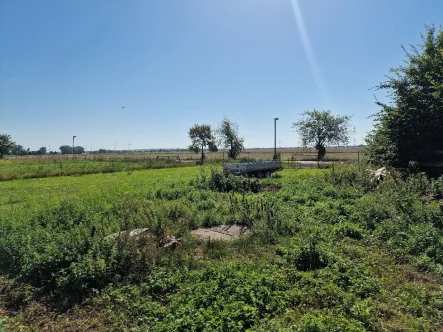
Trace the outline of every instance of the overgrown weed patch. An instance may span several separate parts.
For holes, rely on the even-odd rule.
[[[280,190],[246,190],[241,184],[234,190],[218,190],[202,180],[199,168],[135,171],[129,176],[125,173],[91,175],[75,178],[55,178],[13,181],[0,183],[0,266],[3,276],[0,307],[9,311],[9,319],[1,322],[13,329],[37,327],[38,322],[58,330],[74,321],[85,322],[85,307],[93,308],[108,329],[171,330],[210,330],[243,331],[249,328],[254,330],[337,331],[374,331],[383,329],[440,330],[443,319],[442,285],[443,269],[443,209],[441,200],[428,198],[441,194],[442,179],[431,180],[419,175],[375,185],[366,177],[364,169],[348,167],[326,170],[284,170],[280,176],[261,180],[261,184]],[[246,225],[252,229],[246,237],[230,242],[204,242],[190,237],[191,229],[234,223]],[[115,241],[104,240],[107,235],[136,228],[147,228],[149,236],[134,238],[119,235]],[[166,235],[182,238],[182,244],[174,249],[159,247],[157,239]],[[50,312],[65,318],[53,324],[42,318]]]

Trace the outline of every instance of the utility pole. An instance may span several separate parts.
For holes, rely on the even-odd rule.
[[[74,148],[75,144],[74,146],[74,141],[76,137],[77,136],[73,136],[72,152],[72,156],[74,160]]]
[[[273,159],[276,160],[277,160],[277,155],[276,151],[277,153],[276,142],[276,121],[280,119],[278,118],[274,118],[274,155]]]

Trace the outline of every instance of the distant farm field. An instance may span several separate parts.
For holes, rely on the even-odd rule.
[[[4,160],[0,160],[0,181],[19,179],[60,176],[82,174],[105,173],[121,171],[127,171],[156,168],[192,166],[199,160],[200,155],[187,152],[157,152],[143,153],[135,152],[133,153],[99,154],[65,155],[21,156],[9,156]],[[364,157],[363,148],[329,148],[324,161],[340,162],[338,161],[353,162],[361,161]],[[295,166],[294,162],[316,160],[317,155],[314,149],[308,149],[296,148],[292,149],[279,149],[281,160],[291,167]],[[258,150],[247,150],[240,154],[237,161],[249,161],[272,160],[274,153],[272,149],[262,149]],[[223,151],[214,153],[210,152],[205,153],[207,163],[217,163],[230,162]]]
[[[102,154],[98,153],[78,155],[59,155],[27,156],[6,156],[10,160],[58,161],[79,160],[110,161],[116,161],[120,160],[127,161],[166,160],[198,160],[201,155],[185,151],[153,152],[127,152],[123,152]],[[356,160],[364,154],[364,147],[332,147],[327,149],[326,160]],[[277,148],[277,152],[279,152],[282,160],[292,159],[295,160],[316,160],[318,156],[314,148]],[[239,158],[262,160],[272,160],[275,149],[247,149],[239,155]],[[208,160],[227,160],[227,151],[220,150],[217,152],[204,152]]]

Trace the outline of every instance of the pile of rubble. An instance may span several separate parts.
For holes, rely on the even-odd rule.
[[[138,228],[136,229],[123,231],[111,234],[105,237],[105,240],[112,241],[110,240],[115,240],[120,237],[125,237],[135,239],[143,237],[147,237],[158,243],[159,248],[160,247],[168,248],[167,247],[175,248],[181,244],[181,239],[178,239],[173,236],[166,234],[156,239],[154,235],[149,232],[149,228]]]
[[[105,240],[110,241],[115,241],[119,238],[137,239],[144,238],[148,238],[154,242],[160,247],[165,248],[176,248],[182,244],[182,239],[168,234],[165,234],[156,238],[149,230],[149,228],[137,228],[135,229],[123,231],[111,234],[105,237]],[[246,226],[243,226],[234,224],[232,225],[223,225],[210,228],[201,228],[191,231],[191,234],[203,240],[223,240],[227,241],[236,239],[249,233],[250,229]]]

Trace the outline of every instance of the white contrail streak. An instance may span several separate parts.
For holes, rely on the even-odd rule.
[[[301,38],[302,42],[309,64],[314,80],[320,92],[327,101],[331,101],[329,93],[323,76],[317,61],[307,33],[301,10],[299,4],[299,0],[290,0],[291,2],[295,20],[297,25],[298,31]]]

